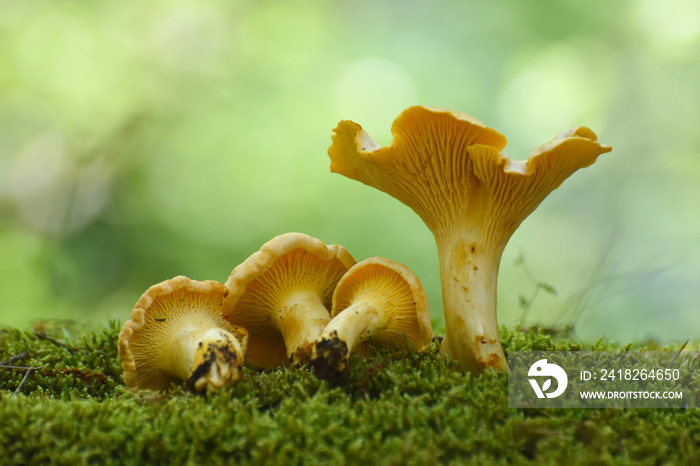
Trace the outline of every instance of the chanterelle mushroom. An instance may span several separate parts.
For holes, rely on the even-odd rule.
[[[193,392],[213,392],[221,388],[230,386],[240,379],[248,337],[246,330],[228,323],[221,315],[222,301],[229,291],[223,284],[213,281],[195,281],[182,275],[152,286],[143,294],[132,311],[131,319],[124,324],[119,336],[119,351],[124,371],[125,385],[132,391],[141,389],[164,391],[176,380],[186,381],[187,387]]]
[[[338,282],[333,297],[332,317],[321,337],[314,346],[311,362],[318,376],[328,379],[336,379],[345,371],[350,353],[356,351],[366,356],[372,355],[371,346],[393,343],[406,350],[406,341],[420,352],[429,349],[433,336],[427,297],[419,279],[406,267],[394,261],[376,256],[357,263]]]
[[[313,344],[329,321],[332,295],[337,282],[356,261],[344,247],[336,245],[327,245],[320,240],[300,233],[288,233],[273,238],[233,270],[226,284],[230,292],[224,303],[224,316],[233,324],[247,328],[250,337],[246,359],[246,364],[253,368],[265,369],[284,364],[290,361],[307,362]]]
[[[410,207],[420,216],[435,236],[439,256],[446,330],[441,352],[450,359],[458,361],[462,371],[481,371],[488,366],[502,371],[507,368],[500,340],[496,316],[497,277],[501,256],[508,240],[523,220],[557,187],[576,170],[591,165],[600,154],[610,151],[611,147],[599,144],[595,133],[583,126],[567,130],[533,152],[527,162],[514,161],[500,151],[505,147],[506,138],[472,117],[448,110],[415,106],[407,109],[394,121],[392,128],[393,140],[390,147],[379,147],[358,124],[348,120],[339,122],[328,153],[331,160],[331,171],[365,183],[389,194]]]

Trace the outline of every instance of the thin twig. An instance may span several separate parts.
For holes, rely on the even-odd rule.
[[[20,384],[11,396],[11,398],[15,396],[19,391],[29,376],[35,368],[31,367],[30,367],[25,374],[25,375]]]
[[[0,368],[22,370],[34,369],[32,370],[41,369],[45,366],[34,367],[32,366],[18,366],[4,365],[0,365]]]
[[[18,366],[10,365],[15,361],[26,358],[28,355],[26,351],[22,353],[12,357],[7,360],[0,363],[0,368],[8,369],[13,370],[22,370],[26,371],[26,372],[21,382],[17,388],[10,397],[14,397],[20,390],[31,373],[38,370],[43,368],[44,366],[35,367],[25,366]]]
[[[67,350],[72,353],[76,352],[80,350],[79,348],[72,347],[60,341],[55,339],[48,336],[43,332],[34,332],[34,334],[38,339],[42,340],[46,340],[54,344]]]
[[[17,355],[13,356],[8,359],[4,361],[0,361],[0,366],[11,365],[16,361],[27,358],[29,354],[25,351]]]

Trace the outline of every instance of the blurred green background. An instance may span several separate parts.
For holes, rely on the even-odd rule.
[[[35,319],[71,319],[100,324],[108,318],[127,320],[138,297],[150,285],[176,275],[225,281],[232,268],[277,234],[295,230],[347,247],[358,260],[380,254],[412,267],[426,287],[435,319],[442,320],[438,265],[433,237],[414,212],[381,192],[329,172],[328,148],[333,128],[341,118],[359,122],[379,144],[390,144],[390,123],[404,108],[416,104],[440,106],[472,115],[509,137],[508,154],[519,160],[569,126],[589,125],[614,151],[572,176],[521,225],[504,253],[499,282],[499,321],[512,327],[519,322],[539,280],[558,290],[556,295],[539,290],[523,325],[574,326],[577,336],[590,339],[682,341],[700,336],[700,30],[700,3],[690,0],[487,2],[465,1],[262,1],[184,0],[151,2],[0,0],[0,325],[27,326]]]

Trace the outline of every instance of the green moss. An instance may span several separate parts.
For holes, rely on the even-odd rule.
[[[367,360],[353,355],[347,381],[336,386],[320,380],[304,368],[298,366],[257,373],[246,369],[240,384],[211,396],[194,396],[178,386],[168,395],[133,395],[124,389],[116,345],[119,323],[111,322],[108,327],[92,334],[61,326],[48,328],[40,335],[15,329],[0,330],[0,361],[25,354],[12,362],[15,366],[36,367],[17,392],[27,370],[0,369],[0,446],[4,464],[28,464],[46,462],[58,464],[117,463],[217,464],[222,463],[269,464],[521,464],[535,459],[542,464],[664,464],[700,463],[700,418],[695,410],[631,409],[507,409],[507,375],[488,372],[480,376],[460,375],[438,355],[437,342],[427,354],[412,353],[397,361],[384,351]],[[590,349],[533,331],[522,333],[503,330],[502,337],[505,351]],[[595,349],[613,349],[612,345],[598,341]]]

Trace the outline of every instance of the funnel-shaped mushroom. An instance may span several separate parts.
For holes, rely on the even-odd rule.
[[[152,286],[141,296],[131,314],[131,319],[124,324],[119,336],[119,351],[123,366],[125,383],[128,389],[133,391],[141,389],[160,391],[166,390],[173,381],[184,380],[191,391],[198,392],[205,390],[210,393],[233,384],[240,379],[248,337],[245,329],[231,325],[221,316],[222,301],[229,291],[223,284],[213,281],[195,281],[183,276],[178,276],[172,279]]]
[[[610,151],[611,147],[597,143],[595,134],[586,127],[574,128],[564,132],[532,153],[527,162],[514,161],[500,151],[505,147],[506,137],[469,116],[447,110],[422,107],[412,107],[405,110],[392,125],[393,142],[390,147],[379,147],[358,124],[347,120],[339,122],[329,151],[331,171],[365,183],[389,194],[413,209],[422,219],[435,236],[440,263],[446,334],[440,351],[450,359],[457,360],[461,369],[479,372],[488,366],[502,371],[507,368],[500,340],[496,316],[497,277],[501,256],[508,240],[523,220],[557,187],[576,170],[591,165],[600,154]]]
[[[313,343],[319,336],[330,319],[330,310],[333,291],[338,281],[356,261],[346,249],[337,245],[327,245],[320,240],[300,233],[288,233],[276,237],[266,243],[255,253],[234,269],[226,283],[231,292],[224,302],[224,316],[230,323],[247,328],[250,338],[245,363],[254,368],[266,369],[294,361],[306,363]]]
[[[407,267],[388,259],[376,257],[359,262],[348,271],[338,283],[333,296],[332,318],[314,347],[311,363],[319,377],[332,380],[338,378],[345,371],[350,353],[356,351],[365,356],[372,355],[371,347],[389,343],[397,344],[399,348],[406,349],[407,342],[420,352],[428,349],[433,337],[427,297],[419,280]]]

